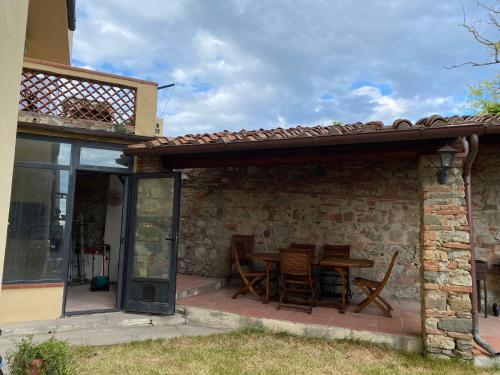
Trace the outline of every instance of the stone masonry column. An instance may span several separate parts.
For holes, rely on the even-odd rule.
[[[468,360],[472,360],[472,328],[471,301],[472,281],[470,273],[470,247],[463,178],[462,173],[463,158],[457,156],[454,167],[450,171],[447,183],[443,185],[438,183],[436,174],[439,161],[436,155],[421,155],[419,162],[419,180],[421,191],[421,256],[422,264],[421,268],[422,286],[421,308],[424,352],[428,355],[441,358],[456,357]]]

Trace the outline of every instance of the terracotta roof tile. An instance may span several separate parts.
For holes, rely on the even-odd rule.
[[[407,119],[396,119],[390,126],[385,126],[383,122],[379,121],[372,121],[365,123],[357,122],[352,124],[323,126],[319,125],[310,127],[302,126],[291,127],[291,128],[262,129],[250,131],[243,129],[238,132],[224,131],[211,134],[189,134],[177,137],[161,137],[154,140],[139,144],[129,146],[129,150],[144,148],[169,147],[173,147],[181,145],[199,145],[221,143],[250,142],[257,142],[263,140],[315,137],[327,135],[336,135],[383,131],[392,130],[403,130],[414,128],[464,125],[477,124],[500,125],[500,114],[494,115],[464,116],[457,116],[445,117],[438,115],[434,115],[418,120],[415,124],[411,121]]]

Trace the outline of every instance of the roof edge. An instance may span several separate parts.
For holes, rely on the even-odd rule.
[[[433,115],[419,120],[415,123],[407,119],[397,119],[389,126],[385,126],[382,121],[359,122],[345,125],[334,124],[327,126],[299,126],[288,128],[264,129],[234,132],[226,130],[210,134],[187,135],[175,137],[160,137],[152,141],[129,146],[126,152],[131,155],[148,154],[186,154],[241,150],[306,147],[310,147],[319,145],[384,142],[389,142],[393,140],[418,139],[424,128],[427,135],[428,129],[442,129],[440,130],[432,130],[431,134],[445,138],[451,132],[461,131],[467,133],[473,127],[488,125],[500,126],[500,114],[494,115],[460,116],[445,117],[438,115]]]
[[[312,137],[273,139],[264,139],[245,142],[217,143],[174,145],[151,147],[132,145],[125,149],[126,155],[176,155],[199,154],[219,152],[248,151],[299,148],[311,148],[324,146],[347,145],[378,143],[389,143],[405,141],[422,141],[430,139],[446,139],[460,137],[475,134],[481,135],[492,134],[500,134],[500,126],[483,124],[469,124],[438,127],[426,127],[404,129],[400,130],[394,129],[381,130],[374,132],[349,133],[332,135],[320,135]]]

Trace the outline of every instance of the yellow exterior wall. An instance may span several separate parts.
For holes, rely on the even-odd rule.
[[[135,134],[145,136],[156,136],[156,126],[157,120],[156,116],[157,112],[157,85],[143,85],[137,90]]]
[[[26,32],[26,56],[38,59],[66,64],[70,64],[71,56],[72,36],[72,32],[68,30],[66,0],[31,0],[29,3],[28,22]]]
[[[24,45],[28,6],[28,0],[3,0],[0,4],[0,52],[0,99],[0,138],[2,142],[0,149],[0,159],[2,163],[0,170],[0,280],[2,280],[9,209],[10,205],[11,185],[14,155],[17,123],[19,90],[23,59]],[[4,309],[5,305],[0,293],[0,311]]]
[[[12,289],[4,289],[2,292],[2,307],[0,310],[0,324],[38,320],[47,320],[61,317],[63,294],[64,287],[60,286],[58,287],[30,288]]]

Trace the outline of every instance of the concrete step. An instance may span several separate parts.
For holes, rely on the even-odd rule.
[[[212,278],[214,279],[207,278],[207,282],[203,285],[190,287],[186,289],[182,290],[176,292],[176,298],[177,300],[190,297],[196,296],[202,294],[211,292],[225,287],[226,283],[226,279],[220,279]]]
[[[316,337],[328,339],[342,339],[359,340],[376,344],[384,344],[400,350],[418,353],[422,351],[422,340],[420,336],[399,335],[379,332],[365,331],[357,330],[329,325],[311,324],[282,320],[244,316],[233,313],[226,312],[185,305],[180,302],[177,306],[177,312],[182,313],[186,318],[186,324],[207,326],[219,329],[225,329],[236,330],[251,327],[262,328],[277,332],[285,332],[290,334],[299,336]]]
[[[496,369],[500,368],[500,357],[491,357],[483,355],[476,355],[474,358],[474,363],[477,367],[488,368],[496,368]]]
[[[157,327],[184,324],[185,320],[184,315],[178,313],[172,316],[165,316],[141,314],[134,314],[122,312],[112,312],[110,313],[103,313],[78,315],[47,321],[35,321],[5,324],[0,325],[1,334],[1,338],[16,337],[30,335],[43,335],[81,330],[93,330],[105,327],[109,329],[131,327],[146,327],[150,326]],[[224,287],[226,283],[226,279],[206,278],[200,285],[189,287],[176,293],[176,298],[181,299],[213,291]]]
[[[14,337],[30,335],[37,335],[50,334],[83,330],[108,329],[134,327],[157,327],[178,325],[186,323],[184,314],[178,314],[167,316],[133,314],[122,312],[113,312],[111,313],[104,313],[83,315],[79,315],[48,321],[36,321],[6,324],[1,326],[1,334],[2,338]]]

